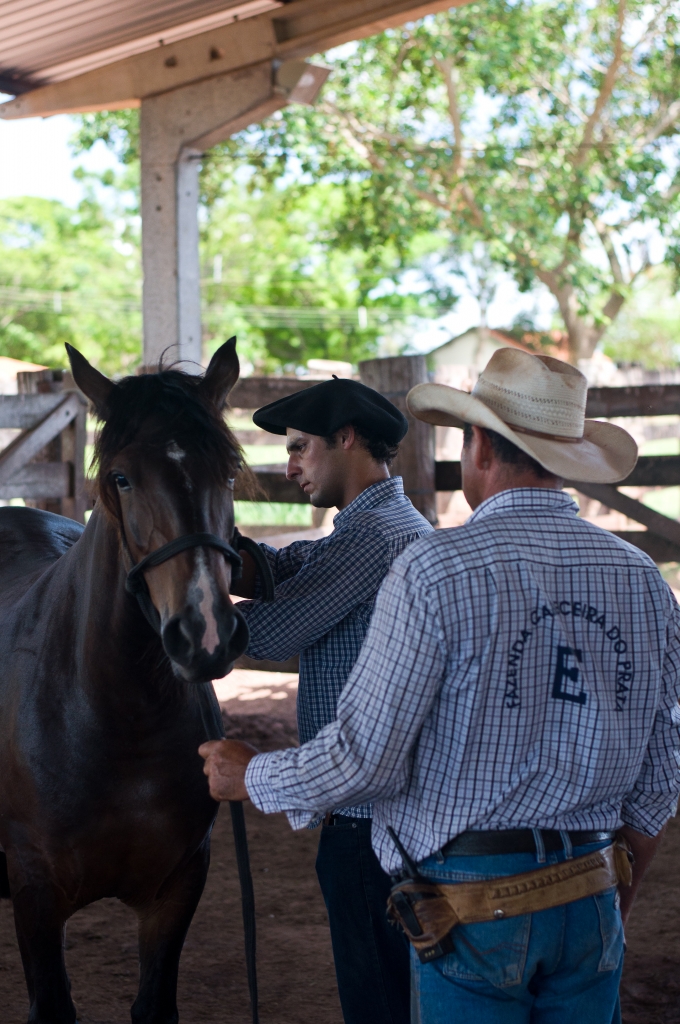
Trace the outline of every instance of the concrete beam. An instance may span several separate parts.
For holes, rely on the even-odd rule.
[[[273,60],[307,56],[347,41],[369,36],[411,20],[467,2],[463,0],[356,0],[297,0],[292,4],[127,58],[75,77],[30,91],[0,106],[0,117],[8,119],[123,108],[139,106],[142,100],[201,81]]]

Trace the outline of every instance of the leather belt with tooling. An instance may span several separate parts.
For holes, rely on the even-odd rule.
[[[388,902],[388,916],[401,926],[423,964],[453,951],[452,931],[457,925],[491,921],[535,912],[569,903],[604,891],[618,884],[630,885],[632,881],[632,854],[626,841],[619,835],[613,844],[585,855],[528,872],[481,881],[454,883],[434,883],[422,877],[404,879],[393,886]]]

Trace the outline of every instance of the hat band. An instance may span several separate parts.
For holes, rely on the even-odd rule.
[[[581,444],[585,438],[581,437],[577,438],[561,436],[542,432],[508,423],[507,425],[514,431],[547,440],[575,444]]]

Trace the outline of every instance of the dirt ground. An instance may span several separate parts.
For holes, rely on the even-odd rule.
[[[342,1024],[324,907],[314,869],[318,832],[293,833],[282,815],[266,817],[247,804],[246,810],[257,910],[261,1024]],[[207,887],[188,936],[180,966],[179,1003],[181,1024],[250,1024],[243,949],[240,898],[228,810],[221,811],[213,836],[212,861]],[[645,880],[628,929],[628,949],[622,992],[624,1024],[680,1024],[680,821],[673,821],[660,853]],[[67,929],[67,960],[80,1024],[126,1024],[136,988],[137,966],[134,916],[116,900],[104,900],[76,914]],[[250,688],[233,679],[221,693],[229,734],[270,748],[288,745],[294,738],[294,681],[284,676],[274,684],[271,674]],[[9,900],[0,900],[0,1024],[25,1024],[27,1001]]]

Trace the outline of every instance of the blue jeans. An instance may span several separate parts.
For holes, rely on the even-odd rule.
[[[602,894],[532,914],[502,920],[457,926],[453,931],[454,952],[424,965],[411,950],[412,1008],[411,1024],[573,1024],[610,1024],[616,1019],[619,983],[623,962],[623,932],[616,886]],[[540,866],[535,853],[469,857],[433,855],[418,865],[423,875],[440,882],[472,881],[530,871]],[[577,857],[608,845],[603,843],[574,848],[573,855]],[[565,861],[564,852],[546,854],[544,864]]]

